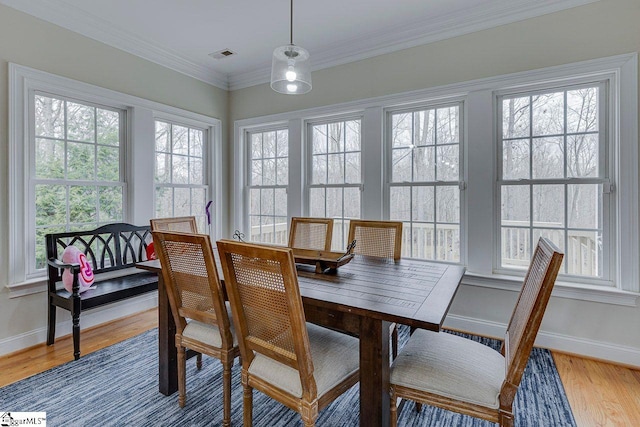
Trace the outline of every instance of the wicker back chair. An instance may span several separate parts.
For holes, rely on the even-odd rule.
[[[225,240],[217,242],[225,277],[225,284],[230,300],[242,357],[242,381],[244,393],[244,426],[252,425],[252,390],[255,388],[300,413],[305,426],[313,426],[319,410],[328,404],[358,381],[359,369],[359,343],[356,338],[342,334],[312,324],[306,324],[292,250],[287,248],[280,249]]]
[[[194,233],[198,232],[196,220],[194,216],[188,216],[184,217],[160,218],[150,219],[150,226],[152,231],[166,231],[173,232]]]
[[[219,277],[209,236],[189,233],[173,233],[154,231],[153,236],[157,253],[162,266],[162,273],[176,327],[175,343],[178,350],[178,372],[179,406],[184,407],[186,400],[185,362],[185,347],[218,358],[223,365],[223,425],[230,426],[231,368],[235,357],[239,355],[239,348],[233,334],[222,287]]]
[[[356,241],[355,254],[397,260],[401,258],[402,232],[402,222],[386,221],[356,220],[354,219],[350,221],[348,242]]]
[[[392,427],[397,425],[396,397],[401,397],[483,419],[509,427],[514,426],[513,402],[538,331],[564,255],[548,239],[540,238],[533,256],[519,297],[506,332],[504,344],[500,352],[476,342],[457,335],[420,330],[414,333],[392,365],[390,379],[391,409]]]
[[[290,248],[296,248],[326,251],[331,251],[331,246],[334,220],[330,218],[310,218],[292,217],[288,245]]]

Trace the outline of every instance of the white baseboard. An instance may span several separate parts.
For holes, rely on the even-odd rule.
[[[82,312],[80,319],[80,324],[81,330],[123,317],[156,307],[158,303],[157,291],[98,308]],[[47,330],[46,326],[34,330],[0,340],[0,356],[46,342]],[[57,315],[58,321],[56,325],[56,338],[71,334],[72,330],[72,322],[68,311],[64,310],[58,309]],[[67,320],[60,321],[60,317]]]
[[[549,332],[539,331],[535,344],[536,346],[558,351],[630,366],[640,367],[640,349],[621,345],[581,338]],[[500,323],[462,316],[449,314],[446,319],[444,327],[502,339],[507,325]]]

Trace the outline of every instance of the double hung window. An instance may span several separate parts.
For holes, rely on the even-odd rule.
[[[30,135],[30,145],[33,149],[30,161],[29,198],[33,203],[29,220],[34,234],[27,240],[30,244],[27,271],[32,274],[46,266],[44,234],[93,228],[111,222],[122,221],[125,186],[122,162],[124,143],[124,111],[45,93],[33,92],[30,98],[30,111],[33,111]]]
[[[389,216],[391,220],[398,220],[404,222],[402,252],[403,256],[423,259],[456,262],[460,262],[460,208],[461,104],[413,110],[389,112],[388,135],[390,150]]]
[[[206,215],[205,209],[208,190],[205,170],[206,160],[206,131],[204,130],[166,121],[155,120],[155,187],[156,217],[195,216],[199,231],[205,233]]]
[[[310,123],[308,128],[310,173],[308,190],[309,206],[309,215],[315,217],[326,217],[334,219],[334,224],[332,250],[342,250],[346,247],[349,227],[349,220],[360,218],[361,214],[361,186],[362,182],[361,163],[361,130],[362,120],[357,118],[320,123]]]
[[[287,199],[288,173],[289,169],[288,160],[288,132],[285,128],[276,130],[256,130],[248,133],[249,172],[248,176],[249,188],[249,224],[250,230],[248,240],[286,245],[288,239]]]
[[[609,159],[606,126],[606,83],[596,83],[523,93],[502,95],[498,99],[499,121],[499,177],[498,181],[500,201],[500,253],[499,262],[501,268],[526,268],[538,238],[542,236],[549,238],[566,253],[560,273],[596,279],[608,279],[609,252],[605,248],[612,247],[610,208],[612,197],[608,163]]]

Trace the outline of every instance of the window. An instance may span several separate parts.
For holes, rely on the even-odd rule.
[[[526,268],[534,246],[540,236],[548,237],[566,253],[561,270],[564,274],[602,279],[607,277],[605,267],[608,263],[608,253],[605,248],[611,247],[609,228],[610,189],[607,142],[605,127],[606,89],[604,84],[595,84],[514,95],[506,95],[499,98],[500,124],[500,152],[501,174],[499,182],[501,200],[500,247],[500,266],[504,268]]]
[[[199,231],[204,233],[206,229],[206,213],[205,209],[208,190],[205,177],[205,134],[204,130],[163,121],[155,120],[155,173],[156,191],[155,196],[157,217],[195,216]]]
[[[34,93],[30,100],[33,106],[31,145],[33,149],[29,196],[34,202],[31,218],[35,235],[29,241],[35,245],[29,251],[29,272],[33,273],[46,267],[45,234],[93,228],[113,221],[122,221],[125,184],[122,170],[123,134],[123,111],[77,101],[58,96],[40,93]]]
[[[332,250],[344,250],[347,244],[346,240],[348,236],[349,220],[353,218],[360,218],[361,212],[361,186],[362,182],[361,165],[361,119],[333,121],[326,123],[309,124],[310,180],[308,193],[309,203],[309,215],[315,217],[326,217],[334,219],[334,224]]]
[[[443,261],[460,262],[460,242],[460,146],[461,134],[460,105],[394,112],[389,113],[388,133],[391,156],[389,195],[389,219],[403,221],[403,235],[402,256]]]
[[[248,134],[249,148],[249,212],[250,232],[248,238],[253,241],[286,245],[288,240],[287,197],[288,175],[288,130],[269,130],[267,131],[253,131]]]

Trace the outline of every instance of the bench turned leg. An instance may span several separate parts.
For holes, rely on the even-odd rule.
[[[81,302],[79,297],[77,298],[73,298],[73,304],[71,313],[72,315],[72,331],[73,335],[74,355],[74,359],[77,360],[80,358],[80,331],[79,320],[81,308]]]
[[[47,341],[47,345],[53,345],[55,338],[56,316],[56,306],[52,304],[51,297],[48,297],[49,301],[48,308]]]

